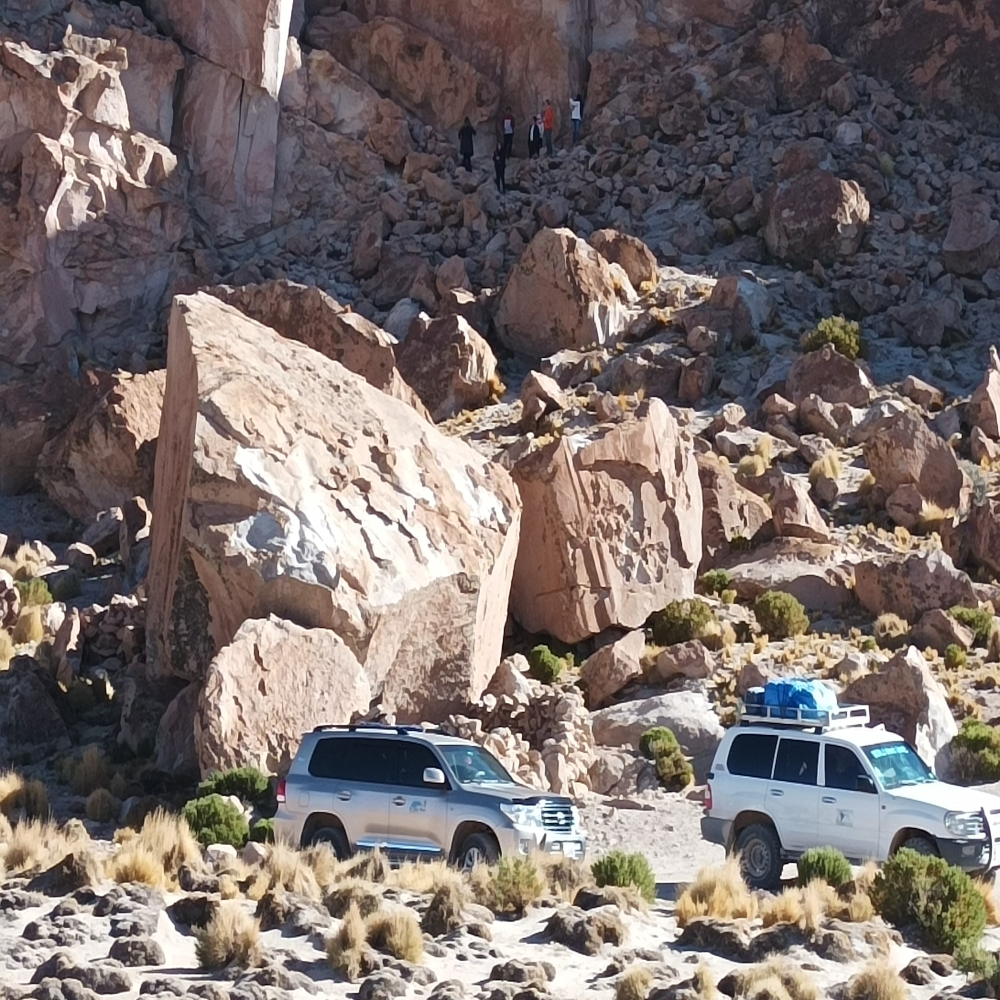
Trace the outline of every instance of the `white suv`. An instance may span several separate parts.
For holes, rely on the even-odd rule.
[[[992,875],[1000,865],[1000,797],[941,782],[908,743],[882,726],[870,727],[866,706],[846,706],[833,713],[748,706],[740,708],[741,724],[727,731],[716,754],[706,789],[702,833],[706,839],[740,855],[746,881],[754,888],[776,888],[784,865],[812,847],[837,847],[851,862],[884,861],[902,846],[939,856],[969,872]]]
[[[304,736],[286,778],[279,783],[275,837],[300,846],[326,841],[342,860],[359,850],[381,847],[392,859],[443,858],[467,870],[479,863],[492,863],[502,856],[525,856],[536,850],[578,859],[585,855],[587,839],[577,809],[568,797],[539,792],[515,780],[489,752],[474,743],[417,726],[358,725],[321,727]]]

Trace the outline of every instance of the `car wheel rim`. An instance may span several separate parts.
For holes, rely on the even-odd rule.
[[[463,857],[462,870],[467,873],[472,871],[479,864],[485,863],[486,859],[484,852],[479,847],[470,847],[464,853]]]
[[[753,840],[746,847],[744,853],[744,870],[751,878],[760,879],[766,876],[770,868],[771,859],[769,849],[763,841]]]

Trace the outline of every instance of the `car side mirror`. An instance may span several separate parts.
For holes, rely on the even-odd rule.
[[[872,778],[867,775],[859,775],[856,779],[856,791],[866,793],[872,794],[876,792],[875,784]]]
[[[444,772],[440,768],[432,767],[424,768],[423,777],[424,784],[435,785],[444,785],[446,781]]]

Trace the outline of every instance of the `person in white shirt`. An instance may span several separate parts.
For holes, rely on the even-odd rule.
[[[582,129],[582,96],[578,93],[575,98],[571,98],[570,104],[573,138],[574,143],[580,140]]]

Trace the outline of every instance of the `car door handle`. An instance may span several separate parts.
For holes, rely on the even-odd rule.
[[[337,793],[337,798],[344,801],[347,801],[351,799],[351,792],[346,790]]]
[[[401,796],[396,796],[392,801],[395,806],[403,806],[407,803],[405,797]]]
[[[837,800],[835,797],[829,796],[823,796],[821,799],[822,802],[828,804],[835,804]]]
[[[770,790],[770,795],[776,797],[782,797],[784,793],[783,794],[783,790],[774,789]]]

